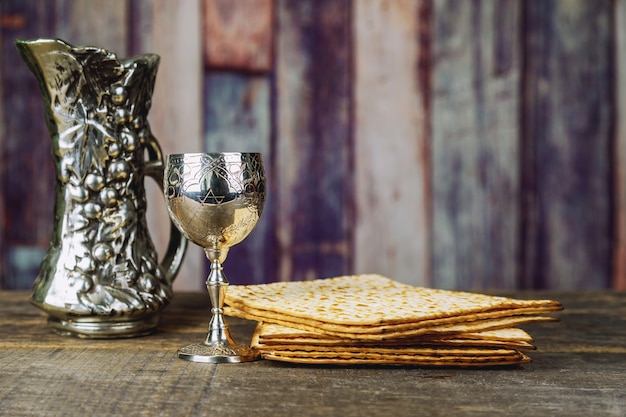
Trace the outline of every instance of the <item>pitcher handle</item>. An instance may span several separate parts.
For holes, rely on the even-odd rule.
[[[167,281],[171,284],[174,280],[181,266],[186,250],[188,241],[170,220],[171,223],[169,243],[161,264],[165,271]],[[147,142],[148,159],[146,163],[145,175],[153,178],[157,183],[161,191],[163,191],[163,185],[164,165],[162,151],[159,144],[151,134]]]

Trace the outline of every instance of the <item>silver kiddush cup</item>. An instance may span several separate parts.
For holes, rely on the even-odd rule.
[[[171,285],[184,256],[187,242],[173,225],[167,252],[160,263],[147,227],[144,177],[149,176],[162,186],[164,164],[160,147],[152,134],[147,120],[159,59],[157,55],[147,54],[127,59],[118,59],[114,53],[97,47],[76,47],[58,39],[17,40],[16,45],[22,57],[37,79],[43,97],[45,117],[52,140],[52,159],[56,170],[54,220],[51,242],[33,287],[31,302],[48,314],[48,323],[58,334],[92,338],[109,338],[139,336],[149,333],[157,326],[160,311],[170,302],[172,295]]]
[[[259,355],[254,349],[236,343],[231,336],[223,315],[223,305],[228,284],[222,265],[227,256],[229,248],[243,241],[255,227],[263,210],[266,184],[262,159],[259,153],[226,152],[222,153],[192,153],[171,155],[167,157],[164,178],[164,190],[168,211],[174,223],[187,238],[203,248],[211,265],[206,283],[212,307],[212,317],[209,324],[209,332],[205,341],[185,346],[178,351],[178,358],[194,362],[227,363],[245,362],[257,359]]]

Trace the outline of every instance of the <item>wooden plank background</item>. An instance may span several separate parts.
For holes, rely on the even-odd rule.
[[[612,236],[611,205],[611,149],[613,88],[611,62],[611,21],[612,5],[610,1],[571,0],[566,2],[529,2],[525,9],[525,81],[522,123],[524,131],[522,139],[525,171],[525,199],[523,209],[528,216],[523,224],[524,242],[523,283],[530,287],[606,287],[610,281]]]
[[[350,3],[345,0],[308,0],[300,1],[278,0],[276,4],[276,25],[278,37],[276,45],[276,168],[274,185],[278,200],[276,213],[277,254],[276,279],[308,279],[345,273],[351,269],[352,252],[350,231],[352,212],[352,178],[350,112]]]
[[[612,184],[613,202],[612,206],[614,213],[626,213],[626,59],[613,59],[615,84],[613,89],[615,93],[614,100],[615,109],[612,116],[615,132],[612,138],[614,154],[614,171]],[[626,216],[614,215],[615,231],[612,236],[615,247],[613,262],[613,288],[626,289]],[[626,56],[626,1],[615,2],[612,26],[614,30],[614,50],[617,57]]]
[[[0,13],[0,288],[30,288],[46,248],[52,226],[54,174],[40,96],[34,79],[12,44],[16,38],[60,37],[76,45],[92,44],[112,50],[123,56],[151,51],[162,56],[149,122],[165,153],[232,150],[263,151],[269,182],[268,200],[259,226],[245,242],[233,248],[224,267],[232,284],[308,279],[353,273],[377,272],[416,285],[473,290],[495,288],[626,289],[626,136],[623,125],[626,94],[626,0],[553,0],[526,2],[519,0],[302,0],[117,0],[99,3],[86,0],[1,0]],[[170,234],[159,188],[148,180],[148,219],[157,248],[164,248]],[[200,249],[191,245],[174,288],[201,291],[207,267]]]
[[[429,200],[429,174],[427,100],[428,84],[423,82],[423,77],[428,75],[428,66],[420,66],[420,58],[429,44],[420,41],[420,31],[427,29],[430,23],[428,18],[422,18],[420,12],[431,5],[429,1],[406,0],[393,2],[354,2],[353,18],[354,50],[354,173],[355,178],[354,265],[356,273],[376,271],[413,284],[428,285],[434,282],[429,272],[430,259]]]
[[[519,238],[520,206],[519,124],[520,60],[520,1],[502,1],[454,2],[434,1],[432,39],[432,116],[431,154],[432,176],[433,280],[446,288],[516,287],[520,267],[518,255],[522,243]]]

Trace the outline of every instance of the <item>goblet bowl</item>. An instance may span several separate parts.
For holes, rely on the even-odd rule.
[[[265,181],[262,161],[260,153],[236,153],[204,153],[176,154],[168,156],[164,188],[169,213],[173,221],[186,238],[204,248],[225,249],[240,243],[254,228],[263,210],[265,191]]]

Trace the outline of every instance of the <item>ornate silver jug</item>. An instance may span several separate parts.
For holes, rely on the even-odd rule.
[[[48,323],[56,333],[91,338],[129,337],[149,333],[157,327],[159,313],[172,298],[171,284],[179,268],[186,249],[186,240],[172,224],[168,249],[160,264],[147,228],[144,177],[149,176],[162,186],[164,164],[160,147],[150,130],[147,120],[159,59],[158,55],[148,54],[121,60],[112,52],[97,47],[75,47],[59,39],[39,39],[34,40],[16,40],[16,45],[23,59],[36,77],[43,97],[46,122],[52,139],[52,157],[56,169],[54,223],[50,246],[40,266],[40,272],[34,283],[30,302],[48,313]]]

